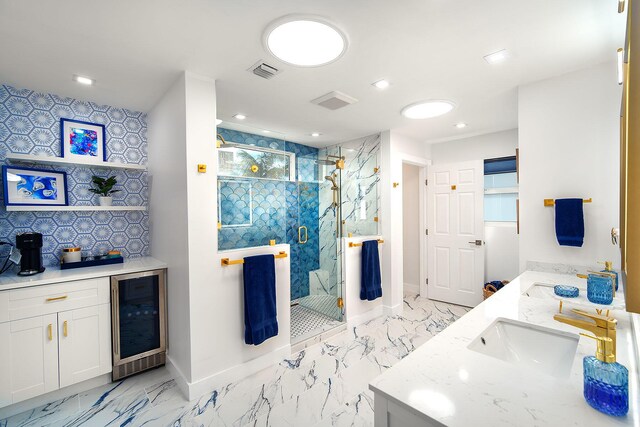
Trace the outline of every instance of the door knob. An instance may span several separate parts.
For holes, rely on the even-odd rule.
[[[468,243],[473,244],[477,246],[482,246],[483,243],[482,240],[477,240],[473,241],[469,241]]]

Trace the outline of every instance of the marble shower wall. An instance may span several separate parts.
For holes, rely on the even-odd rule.
[[[337,285],[342,282],[341,263],[337,261],[341,259],[338,237],[352,232],[354,236],[373,235],[378,234],[379,190],[378,192],[380,156],[380,133],[360,138],[320,150],[317,157],[321,159],[328,155],[345,156],[345,169],[341,171],[334,168],[324,167],[321,176],[338,173],[340,189],[341,214],[331,207],[332,199],[331,182],[324,180],[319,185],[320,238],[320,270],[312,276],[311,295],[337,295]],[[342,219],[342,230],[338,229]]]
[[[265,179],[218,177],[219,217],[223,227],[219,232],[219,250],[225,250],[268,245],[271,239],[290,244],[291,284],[291,300],[309,295],[309,272],[319,270],[319,251],[318,174],[317,157],[318,149],[280,139],[265,137],[247,132],[218,128],[218,133],[228,142],[257,146],[296,154],[296,181],[288,181]],[[298,227],[305,225],[308,230],[308,241],[304,244],[298,243]]]

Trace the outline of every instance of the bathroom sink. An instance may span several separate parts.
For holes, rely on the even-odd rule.
[[[498,318],[493,323],[471,342],[469,349],[510,363],[525,368],[530,369],[560,378],[565,378],[569,376],[576,352],[579,336],[575,334],[508,319]]]

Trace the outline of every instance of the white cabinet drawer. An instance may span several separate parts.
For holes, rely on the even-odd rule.
[[[109,277],[98,278],[45,285],[0,292],[0,322],[16,320],[101,304],[110,302]]]

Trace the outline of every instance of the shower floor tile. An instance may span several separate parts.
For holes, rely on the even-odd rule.
[[[302,297],[296,300],[301,306],[308,308],[325,315],[333,319],[340,319],[340,309],[337,305],[337,297],[330,295],[310,295],[308,296]]]
[[[340,325],[342,323],[333,318],[301,305],[296,305],[291,307],[291,337],[292,341],[298,341],[303,339],[312,334],[319,333],[327,329]]]

